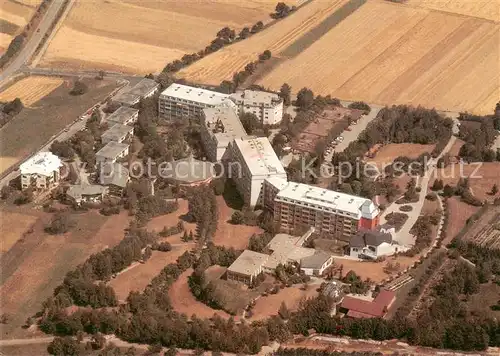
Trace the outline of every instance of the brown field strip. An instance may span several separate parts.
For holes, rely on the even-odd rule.
[[[482,113],[490,113],[499,97],[499,45],[500,26],[488,21],[420,9],[384,2],[370,1],[346,19],[306,50],[291,60],[283,62],[258,83],[276,90],[285,81],[297,89],[308,85],[316,94],[329,94],[348,100],[361,100],[383,104],[411,104],[457,111],[466,110]]]
[[[257,34],[246,40],[224,48],[221,50],[206,57],[183,70],[178,73],[179,77],[183,77],[189,80],[210,84],[219,84],[222,80],[232,78],[233,74],[243,68],[248,63],[257,59],[257,55],[268,48],[276,57],[283,50],[296,41],[303,35],[319,24],[333,12],[347,2],[347,0],[329,0],[327,1],[313,1],[303,7],[298,11],[284,19],[275,25]]]
[[[30,106],[49,94],[63,83],[62,79],[53,77],[31,76],[18,81],[0,93],[0,101],[10,101],[19,97],[25,106]]]
[[[185,1],[168,0],[160,2],[145,2],[138,0],[95,0],[91,1],[77,1],[40,62],[42,66],[61,66],[73,68],[98,68],[140,73],[156,72],[160,70],[169,62],[187,53],[196,52],[208,46],[221,28],[228,26],[237,30],[255,23],[260,20],[265,21],[271,20],[270,15],[277,3],[272,0],[237,0],[213,1],[209,0]]]
[[[9,250],[17,241],[21,239],[24,233],[26,233],[35,222],[38,218],[38,217],[31,215],[17,213],[11,212],[6,212],[2,211],[0,214],[0,253],[3,253]]]

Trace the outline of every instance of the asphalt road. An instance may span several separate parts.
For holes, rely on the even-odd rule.
[[[5,84],[6,84],[10,77],[22,68],[30,59],[38,47],[45,35],[49,30],[64,2],[64,0],[53,0],[50,4],[43,18],[40,22],[37,28],[23,48],[14,59],[0,74],[0,87]]]

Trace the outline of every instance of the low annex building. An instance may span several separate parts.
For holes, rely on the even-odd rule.
[[[110,195],[118,196],[122,196],[129,181],[130,181],[129,170],[121,164],[117,163],[113,163],[109,164],[106,164],[100,167],[99,177],[99,181],[101,185],[108,187],[108,191]]]
[[[63,165],[59,157],[50,152],[39,152],[20,165],[21,181],[21,186],[22,190],[33,188],[39,190],[47,189],[57,184],[60,179],[60,169]]]
[[[393,241],[392,235],[388,232],[377,230],[372,231],[368,230],[361,230],[349,240],[349,255],[352,257],[366,259],[376,259],[380,257],[392,255],[398,252],[404,251],[407,249]]]
[[[129,152],[129,145],[127,144],[117,142],[111,141],[108,143],[96,153],[96,162],[98,166],[105,164],[115,163],[118,160],[127,156]]]
[[[229,267],[226,272],[226,277],[228,280],[232,280],[244,283],[250,285],[254,281],[257,276],[263,272],[263,267],[267,260],[269,256],[265,254],[260,253],[249,250],[244,250],[242,253]]]
[[[140,100],[146,98],[150,97],[157,93],[159,89],[159,84],[154,80],[147,78],[142,79],[142,80],[132,87],[124,90],[118,94],[112,100],[125,106],[133,106],[139,103]]]
[[[114,112],[108,116],[105,120],[109,127],[110,127],[116,124],[127,125],[132,125],[137,122],[139,110],[125,106],[121,106]]]
[[[262,272],[273,273],[279,265],[284,265],[295,264],[307,275],[321,276],[326,269],[332,265],[333,261],[333,257],[331,254],[311,248],[306,248],[302,246],[310,237],[314,233],[314,229],[312,228],[301,236],[293,236],[286,234],[278,234],[270,241],[266,247],[271,253],[271,255],[245,250],[227,270],[234,275],[227,278],[250,284],[256,276]]]
[[[126,142],[130,142],[132,138],[134,132],[134,128],[133,126],[118,124],[112,126],[101,135],[101,140],[104,145],[112,141],[120,143]]]
[[[345,296],[338,308],[339,313],[343,314],[347,317],[356,318],[382,318],[386,315],[396,298],[395,292],[386,290],[381,290],[377,296],[371,301],[351,296]]]
[[[98,203],[102,202],[103,198],[108,192],[108,188],[100,185],[81,184],[79,185],[71,185],[67,191],[66,190],[66,195],[70,201],[78,205],[85,203]]]

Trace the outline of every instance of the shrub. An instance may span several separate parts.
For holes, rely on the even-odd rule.
[[[369,105],[364,102],[360,101],[356,102],[354,102],[348,105],[349,110],[350,109],[354,109],[363,110],[365,114],[366,114],[370,113],[371,109],[371,108]]]
[[[46,232],[52,234],[62,234],[67,232],[75,225],[73,220],[72,220],[70,215],[66,211],[61,213],[56,213],[48,226],[44,227]]]
[[[238,225],[240,225],[244,223],[244,217],[243,213],[239,211],[236,211],[232,214],[230,222],[233,224]]]
[[[399,210],[405,212],[409,212],[413,210],[412,206],[408,205],[404,205],[400,207]]]
[[[70,94],[75,96],[82,95],[88,91],[88,86],[84,83],[78,80],[77,79],[74,83],[73,87],[70,92]]]

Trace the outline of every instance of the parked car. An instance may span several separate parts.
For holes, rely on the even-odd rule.
[[[353,130],[349,127],[348,127],[344,130],[348,131],[352,131]]]

